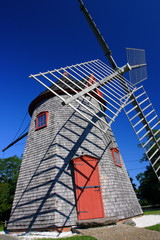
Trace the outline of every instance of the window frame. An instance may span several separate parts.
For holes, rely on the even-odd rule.
[[[116,148],[112,148],[111,150],[114,161],[115,166],[122,167],[121,161],[120,154],[119,150]],[[118,153],[119,163],[116,162],[115,153],[115,152]]]
[[[35,126],[36,124],[35,130],[38,130],[47,126],[48,122],[48,111],[42,111],[44,112],[40,112],[37,116],[36,114],[36,123]],[[46,120],[45,124],[41,125],[43,126],[38,127],[38,118],[44,115],[45,115],[46,115]]]

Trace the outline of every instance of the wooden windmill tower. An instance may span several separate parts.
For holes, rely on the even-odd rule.
[[[122,75],[127,71],[133,69],[144,74],[145,63],[144,59],[139,61],[140,58],[132,64],[131,61],[119,69],[112,57],[109,49],[83,4],[80,0],[81,8],[103,49],[109,61],[111,68],[99,60],[91,61],[45,72],[30,76],[47,88],[46,90],[33,100],[29,107],[29,112],[32,117],[15,195],[13,206],[8,228],[10,230],[53,229],[59,227],[64,227],[76,225],[77,220],[117,217],[119,219],[123,219],[143,214],[135,194],[118,147],[111,129],[111,125],[123,108],[125,111],[158,177],[160,176],[159,165],[159,142],[157,139],[159,128],[159,124],[158,119],[146,93],[142,86],[136,88],[136,83],[143,80],[144,76],[137,79],[132,78],[135,83],[126,80]],[[139,53],[142,59],[145,52],[128,49],[129,60],[132,51]]]

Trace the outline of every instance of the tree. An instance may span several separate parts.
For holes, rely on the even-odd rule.
[[[18,156],[13,156],[13,157],[2,159],[0,159],[0,219],[1,221],[8,220],[9,218],[13,200],[19,171],[21,162],[21,158],[17,157]]]
[[[160,204],[160,184],[158,179],[152,167],[153,166],[147,166],[145,171],[144,172],[137,175],[136,177],[140,184],[138,189],[137,191],[137,195],[140,200],[141,205],[151,205]],[[148,149],[152,149],[148,152],[148,154],[149,158],[158,148],[157,145],[154,145],[154,147],[151,148],[151,146],[153,146],[154,142],[152,141],[150,141],[148,145]],[[158,151],[152,159],[152,164],[159,156],[160,152]],[[140,162],[147,161],[148,161],[147,157],[144,153],[142,160],[141,158]],[[159,131],[154,130],[154,132],[156,136],[157,139],[159,139],[160,135],[158,132]],[[157,169],[159,165],[159,160],[155,166]],[[160,144],[160,141],[157,143]],[[149,135],[148,138],[149,140]]]
[[[160,184],[156,175],[151,166],[147,166],[145,171],[144,172],[137,175],[136,177],[140,184],[137,191],[137,195],[140,200],[140,204],[143,205],[151,205],[160,204]]]
[[[134,190],[137,195],[137,190],[136,185],[133,181],[133,179],[134,178],[130,177],[130,180],[132,184]]]

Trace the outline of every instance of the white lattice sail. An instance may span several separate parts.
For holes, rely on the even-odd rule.
[[[114,71],[108,66],[98,59],[91,61],[66,67],[29,76],[32,77],[61,99],[63,105],[68,104],[72,108],[83,116],[87,120],[97,127],[105,133],[115,119],[118,115],[118,114],[125,105],[126,102],[129,98],[134,88],[127,80],[122,77],[121,72],[123,72],[123,68],[116,71]],[[74,106],[73,101],[75,101],[81,106],[89,111],[92,116],[92,119],[82,111]],[[93,116],[106,127],[100,127],[100,124],[96,124],[96,121],[92,121]],[[56,91],[61,91],[69,97],[66,99]],[[91,100],[95,100],[99,105],[98,108]]]

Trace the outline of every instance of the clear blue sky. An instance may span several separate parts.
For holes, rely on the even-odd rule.
[[[12,141],[16,134],[28,109],[30,103],[40,92],[44,90],[35,80],[27,78],[29,75],[40,72],[99,58],[101,60],[108,63],[98,43],[79,8],[79,4],[78,0],[26,0],[6,0],[4,1],[0,0],[0,67],[1,89],[0,99],[1,107],[1,113],[0,124],[1,128],[0,149],[2,149]],[[148,79],[143,84],[158,115],[160,116],[160,99],[159,92],[160,86],[159,67],[160,63],[159,59],[160,53],[160,1],[138,0],[131,1],[127,0],[120,1],[120,0],[111,1],[103,0],[84,0],[84,3],[102,34],[110,48],[118,66],[123,66],[126,62],[126,55],[125,48],[128,47],[146,49]],[[121,153],[131,177],[135,178],[137,174],[145,169],[146,163],[139,163],[139,159],[142,158],[143,151],[137,147],[138,142],[137,138],[123,111],[112,126]],[[4,153],[0,152],[0,157],[4,158],[17,154],[19,157],[23,152],[26,138]],[[29,123],[30,119],[29,114],[24,123],[20,132],[21,133]]]

